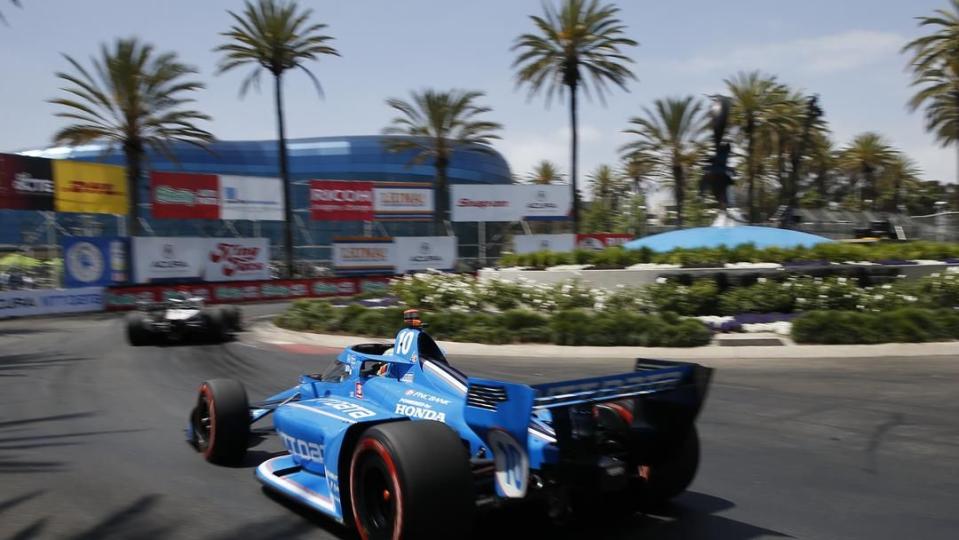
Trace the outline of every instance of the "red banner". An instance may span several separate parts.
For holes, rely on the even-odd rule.
[[[373,221],[375,216],[374,203],[374,182],[355,181],[312,180],[310,186],[310,207],[312,220],[329,221]]]
[[[104,309],[108,311],[117,311],[134,309],[138,301],[159,302],[174,292],[186,292],[203,298],[211,304],[293,300],[305,298],[318,298],[340,296],[350,296],[362,293],[385,291],[389,281],[387,277],[350,278],[324,278],[218,283],[206,283],[187,285],[170,285],[119,287],[106,288],[104,294]]]
[[[596,250],[601,250],[605,248],[621,245],[633,239],[633,235],[622,233],[592,233],[590,234],[577,234],[576,239],[577,249]]]
[[[152,172],[151,176],[152,198],[152,214],[154,218],[167,219],[220,219],[220,200],[218,175],[204,174],[162,172]]]

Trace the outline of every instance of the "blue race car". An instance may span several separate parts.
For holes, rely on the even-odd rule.
[[[346,348],[324,373],[301,376],[298,385],[252,405],[241,383],[229,379],[204,381],[189,421],[188,438],[208,461],[225,465],[242,461],[249,445],[250,425],[273,413],[273,426],[289,453],[265,461],[256,468],[256,478],[271,489],[357,529],[362,539],[452,538],[470,530],[476,507],[515,500],[542,501],[553,517],[566,513],[578,498],[595,499],[599,493],[613,493],[632,500],[663,501],[682,493],[694,478],[699,462],[699,442],[694,423],[704,400],[713,370],[695,364],[639,359],[634,372],[553,383],[528,385],[468,377],[451,366],[440,348],[424,330],[415,309],[405,312],[406,324],[391,343],[361,344]]]

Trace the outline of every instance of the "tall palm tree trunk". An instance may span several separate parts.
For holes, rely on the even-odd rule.
[[[293,229],[293,211],[291,201],[291,185],[289,177],[282,92],[282,73],[274,73],[275,87],[275,98],[278,132],[278,152],[280,167],[280,172],[283,189],[284,219],[284,250],[286,270],[286,278],[292,278],[294,274]]]
[[[126,163],[128,202],[129,206],[128,215],[128,236],[139,236],[141,231],[139,210],[140,196],[139,183],[142,172],[143,148],[141,143],[134,141],[124,143],[123,148]]]
[[[683,167],[678,162],[678,158],[674,158],[673,169],[674,187],[674,196],[676,200],[677,210],[677,226],[682,229],[684,222],[683,216],[684,214],[683,209],[685,200],[684,177]]]
[[[570,91],[571,96],[570,105],[571,137],[571,167],[570,172],[572,195],[572,224],[574,233],[579,232],[579,198],[577,172],[578,138],[578,123],[577,84],[570,84]]]
[[[748,187],[747,199],[748,213],[748,219],[751,224],[757,222],[755,198],[755,178],[756,174],[755,167],[755,137],[754,133],[755,129],[754,121],[751,116],[747,121],[746,133],[747,137],[747,150],[748,154],[747,161]]]
[[[434,219],[434,234],[437,236],[446,236],[445,224],[449,219],[449,192],[447,171],[449,160],[444,157],[438,157],[434,162],[436,173],[436,186],[437,200],[435,201],[436,211]]]

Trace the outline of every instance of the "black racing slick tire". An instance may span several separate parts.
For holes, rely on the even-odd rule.
[[[146,315],[140,312],[132,312],[127,314],[125,319],[127,338],[129,342],[132,346],[139,346],[148,345],[152,340],[152,333],[147,326],[147,319]]]
[[[369,429],[362,434],[353,451],[349,471],[350,501],[356,530],[362,540],[426,539],[458,538],[468,536],[473,524],[475,505],[474,487],[468,453],[457,434],[443,423],[424,420],[381,424]]]
[[[680,444],[666,459],[653,464],[641,466],[640,474],[643,480],[640,490],[642,502],[649,504],[660,504],[677,496],[686,490],[694,479],[697,472],[700,459],[700,447],[698,433],[695,426],[692,426]]]
[[[234,332],[242,331],[242,316],[240,308],[237,306],[231,305],[227,305],[220,308],[223,314],[223,318],[229,331]]]
[[[247,396],[243,385],[237,381],[229,379],[211,379],[201,384],[198,394],[197,403],[190,417],[193,443],[206,460],[216,464],[229,465],[239,464],[245,456],[250,438],[250,414]]]
[[[220,309],[214,308],[207,308],[202,313],[204,324],[205,337],[210,341],[216,343],[221,343],[227,340],[228,332],[227,325],[224,314]]]

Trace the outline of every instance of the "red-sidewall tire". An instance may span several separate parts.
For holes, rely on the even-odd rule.
[[[230,379],[213,379],[204,382],[199,389],[196,407],[191,415],[191,423],[194,435],[194,443],[206,460],[216,464],[231,465],[240,463],[245,456],[250,437],[250,417],[247,395],[241,383]]]
[[[355,527],[361,540],[435,539],[464,537],[471,530],[475,503],[473,480],[468,455],[457,433],[441,422],[423,421],[393,422],[372,427],[362,434],[353,451],[349,469],[350,500]]]

